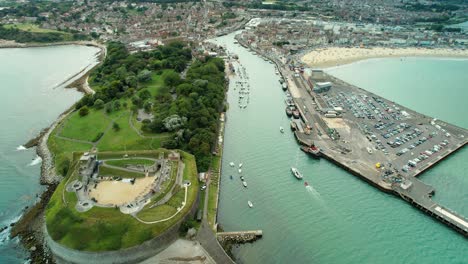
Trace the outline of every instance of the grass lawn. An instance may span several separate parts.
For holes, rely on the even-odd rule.
[[[89,114],[83,117],[79,115],[78,111],[76,111],[70,115],[70,117],[66,119],[62,129],[59,136],[75,139],[84,140],[88,141],[93,142],[97,139],[99,133],[103,133],[110,123],[111,122],[104,112],[103,110],[90,109]]]
[[[217,186],[215,185],[210,185],[208,197],[208,210],[207,212],[208,222],[212,227],[214,224],[214,222],[217,210],[216,205],[218,197],[217,196]]]
[[[208,210],[207,215],[210,226],[214,226],[217,209],[218,192],[219,178],[219,174],[218,174],[221,164],[221,157],[217,155],[213,155],[215,156],[212,156],[211,165],[210,164],[211,169],[214,173],[211,175],[209,191],[208,198]]]
[[[179,188],[177,187],[173,189],[174,194],[171,198],[166,204],[152,208],[148,206],[138,213],[138,217],[146,221],[155,221],[169,217],[175,213],[177,207],[180,207],[185,195],[185,189],[181,187]],[[191,204],[196,200],[197,194],[199,190],[199,184],[197,174],[193,175],[193,172],[196,172],[196,166],[194,156],[190,155],[186,153],[182,153],[183,159],[185,163],[184,173],[183,176],[184,180],[189,180],[192,184],[188,189],[188,193],[187,204],[182,211],[188,210]],[[174,209],[173,213],[167,208],[168,206]],[[169,186],[166,191],[170,190]],[[162,198],[165,194],[161,196],[158,196]],[[173,165],[174,168],[177,165]],[[175,180],[175,174],[174,177]]]
[[[99,176],[115,176],[125,178],[138,178],[145,177],[145,174],[143,173],[135,172],[131,172],[123,170],[112,168],[107,167],[103,166],[99,166]]]
[[[147,225],[139,222],[131,216],[120,213],[119,209],[109,208],[103,208],[95,207],[88,211],[83,213],[77,212],[74,207],[77,201],[67,194],[67,205],[62,202],[62,192],[65,187],[66,179],[61,182],[48,203],[46,211],[46,219],[47,229],[50,235],[54,240],[67,247],[80,250],[91,251],[101,251],[116,250],[131,247],[137,245],[158,235],[173,225],[183,217],[189,210],[191,206],[196,199],[198,190],[198,184],[195,160],[193,156],[186,153],[182,153],[183,159],[186,164],[184,172],[184,176],[191,180],[192,184],[189,188],[189,192],[187,204],[181,212],[171,220],[156,224]]]
[[[139,165],[150,166],[155,164],[155,161],[146,159],[140,159],[136,158],[134,159],[130,159],[112,160],[108,160],[104,162],[109,165],[125,168],[128,165]]]
[[[106,151],[113,151],[136,150],[147,150],[158,149],[161,145],[162,141],[168,138],[168,136],[163,135],[157,138],[143,138],[138,135],[136,131],[131,128],[129,122],[130,112],[126,112],[119,117],[115,122],[120,126],[120,130],[116,131],[112,129],[105,134],[101,140],[98,145],[99,150]]]
[[[54,30],[41,28],[37,25],[28,23],[21,23],[19,24],[12,24],[4,25],[5,28],[16,28],[23,31],[27,31],[37,33],[57,33],[69,35],[71,34],[66,32]]]
[[[159,74],[153,72],[152,76],[152,80],[147,83],[141,85],[144,87],[150,92],[153,97],[156,95],[157,95],[159,89],[164,85],[164,81],[162,77],[162,73],[166,72],[167,71],[172,71],[174,70],[169,70],[165,69],[167,70],[163,70],[161,74]]]
[[[54,161],[57,173],[61,174],[63,167],[65,161],[71,161],[73,157],[73,152],[78,151],[82,152],[89,151],[93,146],[90,144],[75,142],[58,138],[54,136],[56,131],[53,131],[48,139],[47,145],[52,154],[54,152]]]
[[[98,159],[102,160],[111,159],[119,159],[124,158],[125,154],[127,159],[135,158],[136,159],[144,157],[157,159],[161,153],[165,153],[164,157],[167,157],[167,152],[168,154],[169,150],[160,148],[161,149],[153,150],[132,151],[120,152],[99,152],[98,155]]]

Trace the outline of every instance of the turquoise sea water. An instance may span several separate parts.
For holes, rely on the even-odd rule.
[[[229,107],[226,124],[218,222],[226,231],[262,229],[264,233],[263,238],[254,243],[241,246],[233,251],[241,263],[467,263],[468,242],[462,236],[422,213],[397,197],[383,193],[325,160],[313,160],[300,151],[290,130],[281,135],[279,127],[289,128],[289,120],[285,114],[284,96],[273,66],[233,42],[233,34],[216,38],[217,42],[238,55],[250,78],[251,91],[249,107],[240,110],[237,105],[238,95],[232,80],[228,96]],[[422,112],[468,128],[466,101],[468,94],[466,87],[468,61],[433,59],[396,59],[372,60],[332,70],[331,74]],[[420,177],[436,187],[435,199],[468,217],[467,149],[465,148]],[[289,171],[293,165],[299,168],[312,188],[305,188],[304,183],[296,180]],[[237,169],[229,166],[230,161],[243,164],[243,174],[248,184],[247,190],[242,186]],[[247,206],[248,199],[254,203],[254,209]]]
[[[0,86],[1,90],[0,103],[0,220],[0,227],[7,225],[20,217],[23,207],[31,205],[36,199],[36,195],[41,193],[43,187],[39,185],[40,161],[36,156],[35,149],[27,150],[22,150],[18,147],[39,133],[41,129],[48,126],[64,111],[81,97],[81,93],[71,89],[65,89],[58,85],[84,68],[96,62],[95,55],[99,50],[91,47],[75,46],[60,46],[56,47],[13,49],[0,49]],[[0,263],[23,263],[26,255],[16,239],[11,241],[8,237],[9,230],[0,233]]]

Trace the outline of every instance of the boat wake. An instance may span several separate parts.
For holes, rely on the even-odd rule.
[[[27,148],[22,145],[18,146],[16,149],[17,151],[26,150]]]
[[[27,166],[34,166],[42,162],[42,158],[38,156],[36,156],[36,158],[31,161],[31,163]]]
[[[307,192],[311,194],[315,197],[317,198],[321,198],[320,194],[311,186],[310,185],[305,187]]]

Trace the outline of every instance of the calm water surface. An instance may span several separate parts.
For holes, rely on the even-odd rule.
[[[249,107],[241,109],[237,106],[238,96],[232,80],[228,96],[229,106],[226,125],[220,201],[219,222],[226,231],[262,229],[265,237],[254,243],[242,246],[234,251],[241,263],[467,263],[468,242],[462,236],[417,210],[399,198],[381,192],[325,160],[313,160],[300,151],[292,133],[287,129],[285,134],[280,134],[279,127],[289,128],[289,121],[284,112],[284,96],[273,66],[233,42],[233,34],[216,38],[217,42],[238,55],[250,78],[251,90]],[[369,61],[331,70],[331,73],[345,80],[417,110],[468,128],[466,99],[468,98],[467,80],[468,60],[417,59],[386,59]],[[468,183],[466,173],[468,169],[468,152],[466,148],[423,175],[421,179],[435,186],[437,191],[433,198],[468,217]],[[313,189],[306,189],[303,182],[297,181],[290,173],[290,166],[297,166]],[[237,169],[229,166],[230,161],[243,164],[243,174],[248,184],[247,190],[242,186]],[[254,203],[254,208],[247,208],[248,199]]]
[[[96,63],[95,54],[100,50],[96,48],[79,46],[60,46],[56,47],[14,49],[0,49],[0,87],[2,95],[0,99],[0,221],[0,227],[7,225],[19,218],[24,207],[30,205],[37,199],[36,195],[41,193],[43,187],[39,185],[40,161],[36,156],[35,149],[27,150],[21,150],[19,146],[35,136],[43,128],[48,126],[64,111],[82,97],[81,93],[71,89],[65,89],[58,85],[81,70]],[[0,233],[0,263],[23,263],[26,256],[18,241],[8,239],[8,230]]]

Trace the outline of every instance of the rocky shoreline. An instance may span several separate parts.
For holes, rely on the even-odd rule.
[[[25,206],[24,212],[19,221],[9,224],[12,228],[10,234],[12,238],[18,236],[22,244],[30,253],[30,263],[55,263],[51,254],[44,240],[44,237],[42,232],[45,219],[45,209],[53,193],[63,177],[56,173],[53,155],[47,147],[47,142],[50,135],[55,128],[71,113],[75,110],[73,105],[59,116],[55,122],[49,127],[42,130],[39,135],[28,141],[24,146],[27,148],[36,147],[36,152],[38,156],[42,158],[40,182],[41,185],[46,185],[47,189],[42,194],[38,202],[29,208]],[[71,78],[82,75],[64,88],[74,88],[86,94],[93,94],[94,92],[89,86],[87,82],[90,72],[97,67],[103,62],[106,55],[106,47],[97,43],[79,42],[67,42],[65,43],[55,43],[36,45],[37,44],[23,45],[17,43],[6,46],[0,43],[0,48],[6,48],[19,47],[23,48],[30,47],[37,47],[63,45],[80,45],[95,46],[101,49],[98,59],[99,63],[87,71],[82,70]],[[2,228],[0,232],[5,231],[8,227]]]

